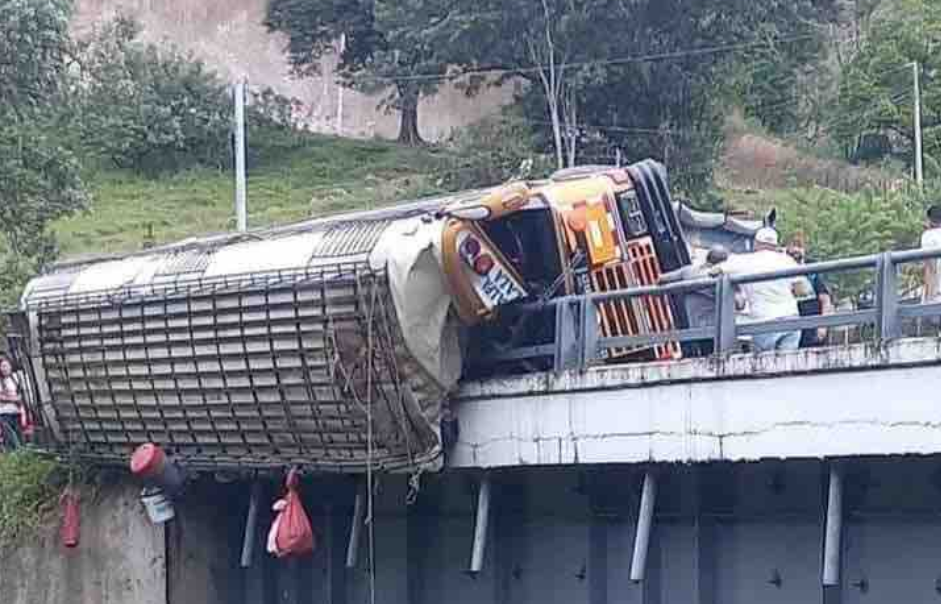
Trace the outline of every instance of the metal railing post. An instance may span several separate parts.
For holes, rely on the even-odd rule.
[[[728,353],[734,349],[736,342],[735,311],[735,304],[734,285],[728,275],[723,275],[716,283],[716,331],[714,348],[716,353]]]
[[[581,311],[581,339],[580,369],[585,370],[598,357],[598,330],[597,311],[595,303],[587,296],[581,299],[582,306]]]
[[[563,300],[555,304],[555,336],[554,367],[557,372],[578,367],[580,362],[580,353],[578,337],[576,310],[578,303],[570,300]]]
[[[898,309],[897,268],[891,253],[887,252],[880,255],[877,261],[877,323],[876,327],[879,339],[886,341],[898,338],[901,334],[900,323]]]

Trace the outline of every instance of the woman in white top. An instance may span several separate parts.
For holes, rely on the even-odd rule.
[[[17,383],[14,377],[13,365],[9,358],[4,355],[0,355],[0,419],[7,427],[6,434],[13,433],[16,437],[16,441],[11,446],[18,446],[22,441],[22,433],[20,423],[22,400]]]

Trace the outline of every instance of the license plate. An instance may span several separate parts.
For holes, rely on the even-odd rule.
[[[526,293],[522,286],[513,278],[511,274],[498,265],[496,263],[486,275],[474,275],[473,284],[475,290],[489,311],[499,305],[508,303],[525,297]]]

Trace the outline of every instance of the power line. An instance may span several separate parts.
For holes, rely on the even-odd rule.
[[[782,37],[770,40],[741,44],[732,44],[644,55],[620,57],[611,59],[582,61],[558,64],[557,69],[563,69],[594,66],[619,65],[635,63],[652,62],[746,50],[768,45],[772,43],[783,43],[800,41],[816,37],[815,35],[804,34],[798,36]],[[455,74],[424,74],[357,76],[351,79],[359,81],[380,81],[391,82],[451,80],[474,76],[508,75],[539,72],[549,67],[548,65],[535,65],[537,66],[514,68],[490,68],[463,70]]]

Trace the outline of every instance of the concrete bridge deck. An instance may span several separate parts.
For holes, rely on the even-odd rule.
[[[941,408],[936,397],[941,390],[941,338],[908,338],[885,344],[863,344],[780,353],[753,354],[527,375],[465,384],[455,402],[461,435],[448,460],[450,468],[486,468],[533,465],[664,462],[748,461],[766,458],[818,458],[834,456],[921,454],[941,453]]]

